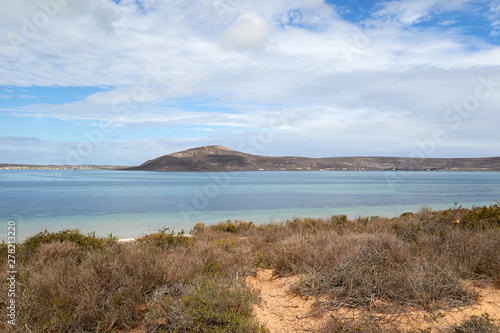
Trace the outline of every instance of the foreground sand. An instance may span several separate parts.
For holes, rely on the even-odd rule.
[[[291,332],[310,332],[323,327],[331,315],[351,318],[360,316],[359,310],[343,309],[325,314],[319,318],[308,315],[314,307],[315,299],[308,297],[302,297],[291,294],[288,289],[300,278],[298,276],[273,278],[271,269],[259,269],[256,277],[251,276],[247,277],[247,283],[261,291],[262,304],[254,309],[255,317],[272,332]],[[479,316],[484,313],[488,313],[492,318],[500,318],[500,290],[490,285],[472,285],[480,294],[479,303],[473,306],[453,309],[446,311],[441,310],[439,315],[432,315],[428,312],[418,311],[407,311],[395,320],[400,323],[399,328],[405,330],[430,327],[434,331],[460,322],[465,318],[475,315]]]

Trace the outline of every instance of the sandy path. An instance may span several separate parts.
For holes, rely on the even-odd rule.
[[[271,269],[259,269],[256,277],[251,276],[247,277],[247,283],[261,291],[262,302],[261,306],[254,308],[255,317],[268,328],[272,332],[286,333],[291,332],[308,332],[313,331],[322,326],[323,322],[321,319],[315,319],[307,316],[311,309],[314,302],[312,298],[308,299],[298,296],[291,295],[289,292],[291,285],[297,281],[299,277],[273,278]]]
[[[469,318],[471,316],[479,316],[485,313],[489,314],[491,318],[500,319],[500,289],[489,286],[477,286],[473,287],[480,295],[478,303],[472,306],[456,309],[440,311],[445,315],[443,318],[438,317],[434,322],[434,325],[426,325],[428,326],[440,328],[447,325],[459,323],[465,318]],[[500,324],[497,320],[496,325]]]
[[[360,315],[359,310],[344,309],[326,314],[320,319],[307,316],[314,304],[314,299],[308,299],[290,294],[289,290],[299,277],[273,278],[271,269],[259,269],[256,276],[247,277],[247,283],[261,291],[262,304],[254,309],[255,317],[273,333],[304,332],[315,331],[324,325],[326,320],[332,315],[343,317],[356,317]],[[409,312],[403,318],[399,318],[399,328],[410,329],[431,327],[434,331],[459,322],[473,315],[479,316],[484,313],[488,313],[492,318],[500,319],[500,289],[489,286],[474,286],[480,295],[479,303],[470,307],[448,310],[440,310],[441,316],[421,311]]]

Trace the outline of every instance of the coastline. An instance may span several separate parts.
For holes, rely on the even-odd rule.
[[[0,170],[122,170],[130,167],[128,166],[103,165],[40,165],[18,164],[0,164]]]
[[[500,172],[498,168],[491,169],[486,167],[478,168],[459,168],[455,167],[451,168],[392,168],[360,168],[356,167],[334,168],[268,168],[270,169],[261,168],[234,170],[224,168],[211,170],[145,170],[135,169],[129,166],[116,166],[112,165],[108,166],[82,165],[62,165],[58,166],[44,165],[17,165],[3,166],[0,163],[0,170],[39,170],[43,171],[52,170],[99,170],[122,171],[134,171],[172,173],[180,173],[184,172],[195,173],[228,172],[228,173],[235,172],[294,172],[300,171],[305,172],[311,171],[318,172],[361,171],[392,172],[390,171],[403,172]]]
[[[315,209],[280,209],[256,211],[252,210],[228,211],[196,211],[191,213],[187,221],[181,212],[173,213],[120,214],[115,214],[96,216],[67,216],[36,218],[14,218],[18,226],[18,240],[24,240],[44,230],[52,232],[68,229],[77,229],[85,234],[94,232],[101,237],[112,235],[122,239],[135,239],[165,227],[176,232],[191,230],[196,223],[203,223],[208,226],[229,220],[237,220],[262,224],[266,224],[301,218],[311,218],[326,219],[333,215],[345,215],[350,219],[375,216],[387,218],[395,218],[406,212],[418,213],[424,205],[417,204],[413,205],[373,206],[363,206]],[[463,207],[469,209],[476,205],[482,206],[495,204],[496,200],[487,202],[480,202],[460,203]],[[433,204],[428,207],[434,211],[453,208],[454,203]],[[6,230],[0,230],[0,237],[7,237]]]

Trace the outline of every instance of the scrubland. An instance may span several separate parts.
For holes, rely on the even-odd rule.
[[[300,218],[260,225],[241,221],[227,221],[211,227],[198,223],[190,232],[191,237],[165,229],[139,238],[135,242],[121,243],[116,238],[82,234],[77,230],[67,230],[56,233],[42,232],[16,246],[16,326],[8,324],[7,246],[0,246],[1,283],[0,298],[0,331],[7,332],[271,332],[265,322],[255,315],[256,307],[263,306],[259,289],[248,284],[247,279],[263,269],[270,270],[275,278],[296,277],[288,291],[290,296],[315,300],[305,320],[323,317],[323,324],[316,332],[498,332],[498,313],[487,313],[439,326],[432,323],[452,309],[466,309],[481,301],[478,288],[487,287],[493,290],[500,287],[500,208],[498,204],[487,207],[461,208],[437,211],[425,207],[416,213],[406,213],[397,218],[361,217],[351,220],[340,214],[327,219]],[[414,326],[400,324],[413,313],[424,313],[426,320]]]

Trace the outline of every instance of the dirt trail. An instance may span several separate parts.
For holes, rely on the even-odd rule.
[[[273,278],[271,269],[259,269],[256,276],[247,277],[247,283],[261,291],[262,304],[254,309],[255,317],[273,333],[312,332],[324,326],[330,315],[354,318],[360,315],[360,310],[341,309],[337,312],[326,313],[321,319],[307,316],[312,309],[315,301],[313,298],[305,298],[290,294],[289,290],[299,277]],[[441,310],[439,315],[421,311],[407,312],[403,318],[398,318],[399,328],[410,329],[431,327],[433,331],[459,322],[473,315],[480,315],[487,312],[492,318],[500,319],[500,289],[489,286],[473,286],[480,294],[479,304],[470,307],[448,310]]]
[[[436,320],[435,321],[438,327],[448,324],[453,324],[461,322],[465,318],[472,316],[479,316],[485,313],[489,314],[491,318],[500,319],[500,289],[489,286],[470,286],[478,292],[480,296],[478,304],[472,306],[449,310],[450,311],[441,311],[445,316]],[[500,324],[497,320],[496,325]]]
[[[256,318],[268,328],[272,332],[286,333],[299,332],[308,332],[316,330],[321,327],[325,322],[321,319],[306,317],[310,311],[314,302],[312,298],[307,299],[299,296],[291,295],[289,291],[291,285],[297,281],[298,277],[273,278],[271,269],[259,269],[256,277],[251,276],[247,277],[247,283],[261,291],[262,303],[260,307],[255,307],[254,311]]]

